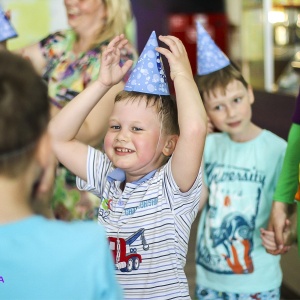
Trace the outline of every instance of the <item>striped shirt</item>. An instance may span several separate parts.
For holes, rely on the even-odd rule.
[[[157,171],[149,174],[136,182],[126,183],[124,190],[120,189],[121,180],[111,180],[107,175],[115,169],[106,155],[89,146],[87,168],[87,182],[77,178],[77,185],[79,189],[91,191],[101,199],[98,218],[99,222],[105,226],[109,240],[115,263],[117,279],[124,289],[125,299],[190,299],[187,280],[184,272],[190,229],[198,211],[201,187],[201,175],[200,171],[194,184],[188,192],[182,193],[174,181],[171,171],[171,160]]]

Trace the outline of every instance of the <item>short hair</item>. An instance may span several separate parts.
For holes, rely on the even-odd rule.
[[[155,106],[159,117],[162,122],[162,129],[164,133],[170,135],[174,134],[179,135],[179,128],[178,119],[177,106],[175,100],[170,96],[163,96],[152,94],[143,93],[130,91],[122,91],[115,97],[115,102],[126,100],[131,101],[146,101],[146,106]]]
[[[106,22],[103,29],[99,34],[99,37],[95,41],[94,45],[111,39],[120,34],[123,33],[125,34],[126,27],[133,18],[131,4],[130,0],[98,0],[103,2],[105,6],[107,11],[107,15]]]
[[[211,94],[215,95],[215,91],[218,87],[225,96],[227,85],[234,80],[238,80],[243,84],[246,89],[248,88],[248,84],[240,71],[232,62],[231,64],[219,70],[206,75],[196,76],[195,80],[202,98],[203,100],[203,95],[213,93]]]
[[[37,74],[29,60],[26,60],[20,56],[4,50],[0,52],[0,149],[0,174],[9,177],[16,177],[27,168],[30,162],[35,149],[36,143],[44,132],[49,121],[49,105],[47,85],[42,81],[41,77]]]

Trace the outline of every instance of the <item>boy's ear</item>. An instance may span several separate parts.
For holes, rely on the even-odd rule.
[[[173,153],[175,149],[176,144],[178,139],[178,135],[170,135],[167,139],[165,143],[165,145],[162,151],[165,156],[171,156]]]
[[[248,93],[249,101],[251,105],[253,104],[255,99],[252,86],[248,85]]]

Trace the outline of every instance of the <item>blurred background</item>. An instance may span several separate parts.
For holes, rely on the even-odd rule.
[[[291,122],[291,116],[294,108],[295,98],[299,91],[300,75],[300,0],[183,0],[131,0],[134,17],[134,21],[131,29],[131,40],[141,52],[152,31],[155,30],[157,34],[171,34],[180,38],[186,46],[194,73],[196,72],[196,31],[195,22],[200,21],[218,45],[241,69],[244,76],[255,90],[256,102],[253,107],[254,114],[254,120],[257,124],[274,132],[286,139]],[[63,0],[0,0],[0,4],[7,10],[11,10],[11,20],[20,37],[8,41],[8,47],[13,50],[38,41],[53,31],[68,28]],[[290,252],[282,257],[282,265],[284,276],[282,291],[285,299],[300,299],[300,264],[295,245]],[[193,225],[186,268],[192,295],[194,286],[194,253],[196,221]]]
[[[212,1],[198,0],[131,0],[133,10],[135,18],[135,24],[132,28],[132,40],[141,52],[153,29],[158,34],[173,34],[182,39],[187,48],[194,72],[196,67],[196,37],[195,20],[200,21],[211,35],[219,47],[235,62],[240,66],[245,76],[254,88],[269,91],[277,91],[297,95],[299,83],[300,57],[300,0],[216,0]],[[14,49],[38,41],[49,33],[61,29],[67,28],[66,15],[64,9],[63,0],[0,0],[0,4],[5,8],[12,10],[12,21],[19,34],[18,38],[9,41],[9,48]]]

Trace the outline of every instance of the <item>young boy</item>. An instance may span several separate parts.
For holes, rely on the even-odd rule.
[[[18,56],[5,51],[0,51],[0,188],[1,192],[0,203],[0,299],[112,299],[117,300],[122,299],[121,291],[115,277],[111,256],[104,231],[101,227],[91,223],[63,223],[59,221],[49,220],[34,214],[32,206],[36,204],[41,193],[39,182],[43,173],[48,167],[49,157],[53,155],[50,149],[50,140],[47,128],[49,117],[49,104],[47,87],[34,70],[30,62]]]
[[[280,257],[272,256],[265,251],[260,238],[260,228],[267,225],[272,203],[272,198],[281,168],[286,147],[286,142],[269,131],[260,128],[251,122],[251,106],[254,101],[253,89],[247,84],[242,75],[214,43],[202,26],[198,23],[198,75],[197,82],[209,119],[219,132],[207,135],[203,159],[204,180],[209,192],[208,201],[202,212],[198,228],[196,255],[197,286],[196,294],[199,299],[280,299],[279,290],[282,277],[279,261]]]
[[[115,261],[117,278],[124,289],[126,299],[190,299],[184,268],[191,224],[195,218],[198,210],[201,187],[200,167],[206,131],[206,114],[195,83],[186,51],[181,41],[173,36],[160,36],[160,40],[167,45],[169,49],[158,47],[156,35],[153,31],[123,91],[116,98],[104,144],[105,154],[97,150],[78,142],[74,138],[85,118],[106,92],[115,84],[119,82],[130,66],[127,62],[123,67],[119,66],[120,49],[126,42],[121,35],[115,38],[103,55],[99,78],[59,113],[50,126],[58,159],[68,168],[81,178],[78,183],[79,188],[91,191],[100,197],[99,222],[105,226]],[[166,56],[170,65],[171,77],[174,82],[177,96],[177,104],[170,97],[160,53]],[[176,104],[179,112],[177,119]]]

